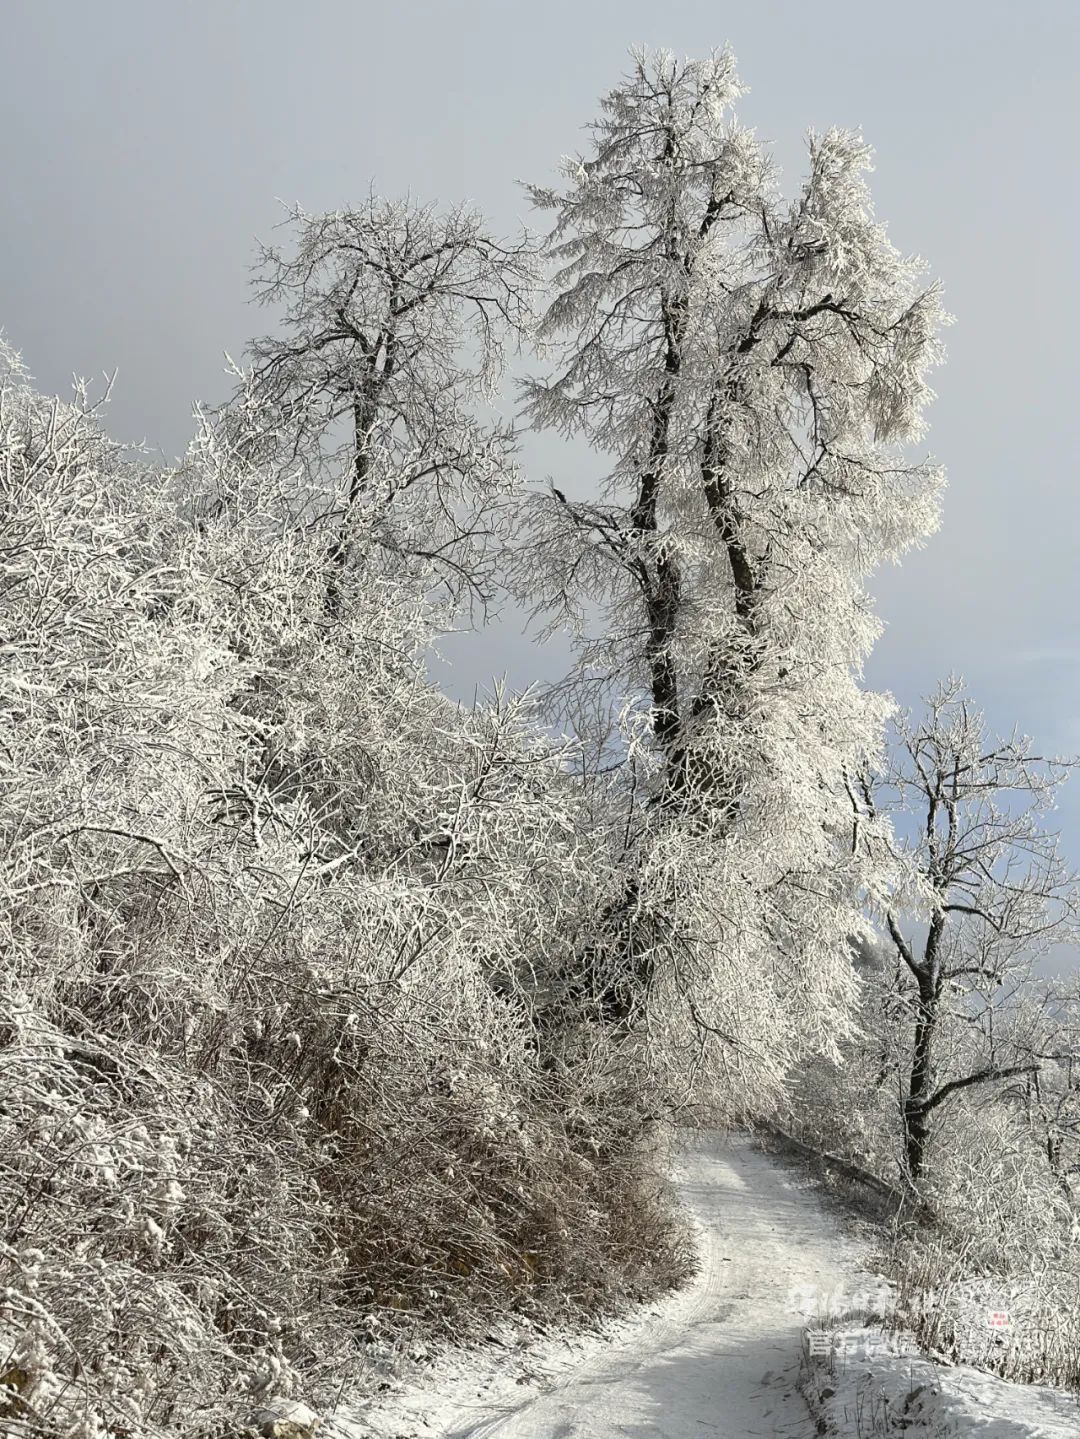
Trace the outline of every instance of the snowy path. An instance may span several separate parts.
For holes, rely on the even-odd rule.
[[[502,1408],[481,1408],[438,1429],[448,1439],[657,1439],[742,1439],[746,1436],[786,1436],[791,1439],[811,1439],[816,1430],[795,1385],[803,1324],[818,1308],[810,1295],[854,1288],[862,1280],[857,1246],[839,1231],[809,1188],[798,1185],[794,1175],[744,1140],[702,1135],[682,1155],[679,1189],[700,1230],[701,1270],[694,1283],[614,1342],[598,1346],[570,1371],[549,1378],[547,1392]]]
[[[691,1138],[682,1152],[677,1183],[697,1227],[701,1270],[687,1288],[608,1330],[607,1336],[565,1336],[447,1355],[420,1380],[327,1428],[340,1439],[816,1439],[816,1428],[796,1387],[803,1327],[819,1315],[844,1310],[881,1283],[863,1268],[859,1244],[839,1231],[811,1188],[792,1170],[762,1154],[748,1140],[704,1133]],[[829,1407],[836,1425],[852,1435],[867,1432],[859,1418],[878,1411],[884,1391],[901,1407],[914,1386],[925,1389],[927,1410],[918,1434],[982,1435],[987,1439],[1073,1439],[1080,1433],[1076,1397],[1059,1391],[1012,1385],[965,1367],[936,1368],[913,1349],[841,1369]]]

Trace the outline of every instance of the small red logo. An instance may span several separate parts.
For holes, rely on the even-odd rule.
[[[988,1323],[989,1327],[999,1329],[1009,1327],[1010,1323],[1009,1314],[1005,1311],[995,1310],[997,1311],[990,1311],[988,1317]]]

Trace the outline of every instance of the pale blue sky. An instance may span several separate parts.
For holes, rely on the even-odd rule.
[[[45,389],[63,389],[72,374],[119,368],[111,429],[176,453],[188,435],[191,400],[223,397],[222,351],[238,352],[267,319],[244,304],[253,236],[266,236],[278,217],[275,197],[316,209],[345,205],[370,187],[444,201],[470,197],[505,229],[528,217],[515,179],[544,180],[561,154],[571,151],[635,42],[698,55],[729,40],[752,92],[742,108],[794,180],[806,127],[861,126],[878,153],[876,203],[901,248],[919,250],[942,278],[957,325],[948,333],[949,363],[938,375],[930,446],[950,471],[945,527],[928,549],[874,586],[889,625],[870,677],[910,703],[945,670],[961,670],[997,725],[1019,724],[1054,748],[1080,750],[1080,563],[1076,554],[1078,413],[1073,345],[1078,329],[1076,135],[1079,8],[1072,0],[936,0],[884,5],[852,0],[643,3],[639,0],[445,1],[294,0],[8,0],[3,12],[4,74],[0,94],[6,220],[0,233],[0,322]],[[507,668],[516,682],[542,670],[535,651],[505,627],[470,647],[462,688]],[[1080,778],[1061,815],[1080,863]],[[539,470],[551,467],[553,449],[530,456]]]

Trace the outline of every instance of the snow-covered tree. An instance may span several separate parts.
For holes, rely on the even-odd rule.
[[[890,808],[907,843],[903,856],[908,879],[886,907],[887,928],[897,958],[897,986],[904,1005],[901,1045],[901,1107],[906,1170],[913,1182],[922,1179],[931,1133],[946,1106],[965,1091],[1036,1073],[1048,1048],[1030,1034],[1024,1002],[1033,964],[1056,946],[1076,941],[1077,887],[1046,818],[1069,767],[1064,762],[1041,756],[1025,736],[994,737],[956,679],[941,684],[918,721],[899,720],[893,765],[880,787],[876,803]],[[911,929],[902,910],[904,901],[923,926]]]
[[[859,686],[860,668],[879,629],[864,587],[869,573],[923,540],[936,526],[941,475],[928,463],[909,458],[907,447],[920,439],[942,317],[936,287],[920,285],[921,263],[898,254],[873,214],[865,177],[871,154],[859,136],[839,131],[809,137],[807,175],[791,201],[782,199],[765,146],[733,116],[741,88],[728,52],[697,62],[638,52],[628,75],[605,97],[588,152],[564,162],[562,186],[532,189],[533,201],[556,216],[547,244],[557,291],[540,328],[556,359],[551,375],[527,388],[533,423],[586,437],[608,464],[596,498],[573,498],[560,486],[534,502],[532,543],[522,556],[524,586],[553,625],[570,621],[583,637],[570,692],[602,691],[631,704],[628,739],[641,808],[638,870],[603,952],[630,996],[672,986],[691,1004],[685,1032],[727,1036],[729,1056],[788,1025],[827,1042],[846,983],[849,934],[858,927],[858,892],[875,881],[857,846],[841,853],[849,825],[843,775],[878,751],[887,703]]]
[[[303,460],[313,484],[315,515],[332,533],[328,554],[327,606],[332,615],[339,609],[342,574],[363,550],[393,567],[419,561],[453,597],[482,601],[490,594],[494,515],[491,501],[506,492],[514,477],[514,436],[508,425],[484,422],[477,411],[493,397],[508,345],[516,345],[529,327],[536,266],[527,240],[502,242],[491,235],[480,215],[464,205],[448,211],[373,196],[359,207],[310,216],[297,207],[289,213],[290,242],[261,248],[254,275],[257,302],[280,310],[281,331],[251,343],[251,367],[234,405],[233,427],[265,461],[268,438],[287,461]],[[279,418],[273,431],[265,423],[268,404]],[[254,400],[254,425],[244,418]]]

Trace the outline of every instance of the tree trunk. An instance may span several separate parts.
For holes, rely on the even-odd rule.
[[[693,803],[707,805],[714,816],[723,815],[723,828],[735,819],[744,776],[735,772],[720,773],[710,752],[708,726],[723,722],[725,716],[737,722],[743,706],[747,683],[762,664],[762,652],[756,632],[759,574],[744,535],[744,523],[732,490],[729,469],[729,445],[724,417],[726,408],[739,402],[739,383],[728,380],[712,394],[707,416],[701,467],[702,489],[714,527],[728,558],[734,590],[734,609],[739,639],[710,647],[696,696],[669,752],[664,803],[678,805],[690,797]]]
[[[376,416],[375,405],[367,395],[357,390],[353,397],[354,448],[352,465],[345,509],[338,535],[331,544],[328,553],[328,571],[325,605],[327,614],[334,619],[340,618],[342,605],[341,578],[352,551],[349,529],[353,512],[370,481],[372,467],[371,432]]]
[[[681,609],[681,578],[676,559],[659,549],[642,558],[639,578],[646,615],[648,637],[646,657],[649,665],[653,732],[659,744],[666,750],[674,743],[679,731],[680,719],[677,669],[669,649]],[[664,300],[666,343],[664,378],[655,401],[647,464],[640,477],[630,518],[635,536],[655,542],[658,532],[658,504],[670,447],[670,426],[676,398],[676,386],[681,368],[681,343],[686,314],[676,301]]]
[[[919,980],[918,1010],[908,1092],[903,1108],[903,1119],[906,1163],[908,1175],[913,1183],[918,1183],[924,1171],[925,1153],[929,1132],[928,1109],[933,1081],[933,1040],[936,1027],[938,1002],[937,988],[932,979],[928,976]]]

